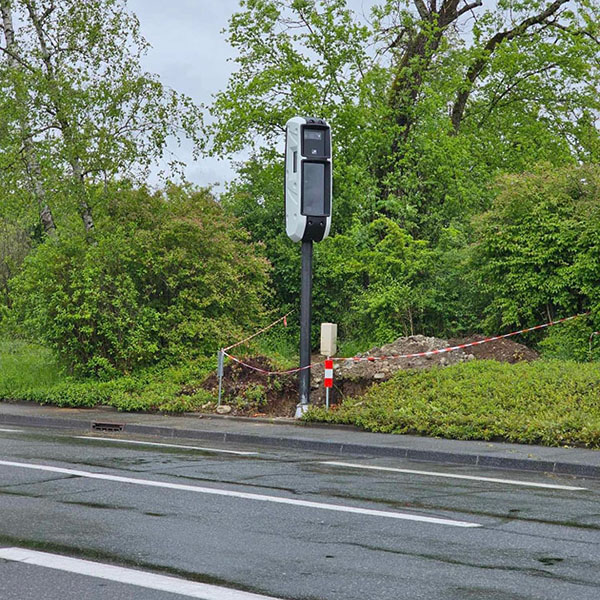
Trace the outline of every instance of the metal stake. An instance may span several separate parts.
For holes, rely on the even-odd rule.
[[[307,411],[310,400],[310,369],[306,368],[310,365],[310,344],[312,289],[312,275],[313,241],[302,241],[302,260],[301,283],[300,338],[300,367],[304,369],[299,372],[299,403],[296,409],[296,418],[300,417]]]
[[[222,387],[223,374],[224,370],[224,350],[220,349],[218,353],[218,378],[219,382],[218,389],[218,406],[221,406]]]

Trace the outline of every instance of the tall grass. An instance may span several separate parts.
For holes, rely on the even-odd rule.
[[[43,387],[51,387],[63,381],[66,376],[55,361],[50,351],[45,347],[18,340],[12,340],[0,339],[0,399],[17,399],[25,392],[31,389]]]

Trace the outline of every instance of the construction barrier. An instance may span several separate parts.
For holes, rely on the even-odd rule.
[[[531,327],[522,329],[505,334],[495,336],[476,341],[440,349],[409,354],[382,356],[364,356],[344,357],[327,359],[333,361],[366,361],[373,362],[383,360],[406,359],[437,355],[464,349],[512,337],[518,335],[550,327],[589,315],[590,311],[557,320],[551,321]],[[222,350],[223,355],[246,368],[253,370],[266,376],[292,374],[321,365],[323,360],[306,366],[287,370],[275,371],[266,370],[249,364],[241,359],[230,354],[227,351],[232,348],[238,346],[243,343],[262,333],[284,319],[284,316],[260,331],[246,339]],[[593,336],[600,333],[596,332],[590,337],[590,341]]]

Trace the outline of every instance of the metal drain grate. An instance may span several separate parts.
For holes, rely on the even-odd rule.
[[[124,428],[124,424],[113,423],[93,422],[91,425],[91,430],[101,432],[122,432]]]

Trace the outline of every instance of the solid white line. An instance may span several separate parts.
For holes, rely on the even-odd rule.
[[[20,433],[23,433],[23,430],[15,429],[10,429],[0,428],[0,432]]]
[[[204,451],[216,453],[222,453],[245,456],[254,455],[258,455],[258,452],[242,451],[237,451],[213,448],[182,445],[144,441],[110,438],[95,436],[72,436],[73,438],[87,440],[94,440],[107,441],[116,443],[152,446],[183,449]]]
[[[438,477],[487,482],[512,485],[550,489],[567,490],[576,491],[587,490],[588,488],[563,485],[530,482],[519,480],[514,480],[464,475],[435,472],[375,466],[333,461],[322,461],[321,464],[351,468],[373,470]]]
[[[276,600],[272,597],[206,584],[189,581],[173,577],[95,562],[52,554],[13,547],[0,549],[0,558],[5,560],[23,563],[102,579],[185,596],[207,600]]]
[[[296,499],[227,490],[222,489],[170,483],[161,481],[132,478],[101,473],[76,470],[35,464],[0,461],[0,465],[21,468],[59,473],[72,476],[152,487],[172,489],[176,490],[276,503],[311,508],[404,520],[415,521],[435,524],[469,528],[482,526],[476,523],[388,511],[384,511],[348,506],[300,500]]]

